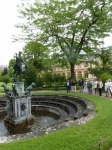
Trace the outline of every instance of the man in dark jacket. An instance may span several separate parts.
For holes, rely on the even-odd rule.
[[[83,90],[84,82],[81,78],[78,83],[80,88],[80,93],[83,93]]]
[[[87,82],[88,94],[90,94],[91,96],[92,92],[92,84],[90,80]]]
[[[76,86],[77,82],[75,80],[71,80],[71,91],[76,93]]]
[[[71,84],[69,80],[66,82],[66,85],[67,93],[70,92],[71,86]]]

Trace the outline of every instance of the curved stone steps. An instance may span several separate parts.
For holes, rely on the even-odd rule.
[[[40,101],[46,100],[53,101],[62,101],[63,103],[68,102],[74,103],[80,105],[82,107],[84,108],[82,109],[86,109],[87,107],[86,102],[85,104],[84,100],[79,99],[75,97],[65,96],[54,95],[56,96],[52,95],[54,96],[47,95],[43,95],[45,96],[41,95],[43,96],[39,95],[36,97],[32,96],[32,100],[35,101],[33,100]]]
[[[69,117],[73,119],[77,119],[75,118],[77,117],[74,118],[74,117],[77,113],[78,118],[77,116],[78,119],[80,115],[78,115],[78,113],[80,109],[81,108],[77,107],[77,105],[73,103],[69,102],[71,101],[66,101],[64,100],[62,101],[58,99],[52,99],[54,100],[50,99],[51,100],[47,99],[47,101],[45,97],[45,100],[43,97],[40,101],[40,99],[36,100],[37,99],[33,100],[32,98],[32,104],[36,103],[34,104],[38,103],[36,104],[44,104],[52,106],[64,108],[65,109],[66,108],[67,109],[68,107],[69,111]]]
[[[41,104],[43,105],[47,105],[57,107],[63,108],[63,109],[68,111],[69,114],[76,114],[78,111],[78,107],[77,106],[73,104],[73,108],[72,105],[68,105],[64,103],[65,104],[57,102],[55,101],[56,102],[52,101],[54,102],[50,101],[51,102],[44,100],[46,101],[37,101],[39,102],[35,101],[32,101],[33,106],[35,104],[41,105]]]
[[[55,103],[61,103],[66,105],[71,111],[72,112],[70,113],[72,117],[74,114],[74,119],[77,119],[83,116],[85,116],[85,113],[87,116],[87,113],[86,108],[87,110],[86,104],[83,100],[79,100],[79,99],[73,97],[65,96],[51,95],[53,96],[49,95],[46,95],[42,96],[44,95],[39,95],[35,97],[34,95],[32,98],[32,102],[43,102],[45,101]],[[74,110],[76,110],[78,111],[74,113]]]
[[[35,103],[39,106],[40,105],[48,106],[58,108],[59,106],[59,108],[64,110],[69,116],[70,113],[70,111],[67,106],[66,108],[66,105],[63,105],[59,103],[47,102],[39,102]],[[34,105],[33,103],[32,105]]]
[[[43,100],[44,101],[50,104],[51,107],[51,103],[53,107],[57,105],[59,106],[57,107],[63,107],[61,108],[65,107],[63,108],[68,107],[65,109],[69,109],[70,113],[69,116],[75,119],[82,118],[80,117],[88,115],[87,105],[85,101],[76,97],[69,96],[57,95],[32,95],[31,101],[33,105],[36,101],[37,104],[37,101],[42,101],[43,104]],[[7,99],[3,98],[1,99],[0,100],[0,113],[3,110],[6,105],[6,100]]]
[[[6,106],[6,100],[0,100],[0,108],[1,106],[4,107]]]
[[[53,107],[53,106],[51,107],[51,106],[46,106],[46,105],[32,105],[32,107],[34,107],[37,108],[37,112],[39,109],[40,106],[42,108],[42,106],[44,111],[46,110],[46,111],[50,111],[52,114],[53,112],[50,111],[50,109],[53,109],[57,111],[60,113],[60,118],[59,118],[59,121],[62,120],[64,121],[65,119],[68,118],[69,115],[68,112],[65,111],[64,109],[62,109],[59,107],[56,108],[56,107]],[[40,110],[42,110],[41,108]],[[46,109],[46,108],[48,108]],[[34,108],[33,108],[34,109]],[[54,113],[55,113],[55,112]]]

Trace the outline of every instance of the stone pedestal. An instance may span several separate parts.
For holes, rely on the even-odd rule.
[[[4,124],[10,128],[10,130],[15,131],[21,130],[21,129],[31,125],[34,124],[34,118],[31,114],[31,97],[29,95],[25,94],[24,89],[24,80],[20,81],[22,82],[16,82],[12,84],[13,87],[16,92],[15,96],[9,97],[7,99],[7,104],[6,108],[7,112],[7,115],[4,120]]]
[[[17,132],[25,128],[26,127],[31,125],[34,124],[34,117],[31,115],[26,116],[28,117],[24,116],[19,118],[11,118],[7,115],[4,120],[4,124],[11,130],[9,131],[16,132]]]

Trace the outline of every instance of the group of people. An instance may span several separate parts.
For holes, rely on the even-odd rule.
[[[67,92],[70,92],[71,89],[72,92],[76,92],[76,87],[77,83],[80,87],[80,92],[83,92],[83,85],[84,83],[82,79],[78,81],[78,84],[77,82],[76,80],[70,80],[72,81],[68,80],[66,83],[66,86]]]
[[[95,95],[98,95],[99,93],[99,96],[102,96],[102,88],[104,87],[105,96],[108,97],[112,97],[112,81],[109,79],[105,81],[104,86],[103,83],[99,78],[99,80],[95,80],[92,85],[92,89],[94,90]]]
[[[70,93],[70,89],[72,92],[76,92],[76,88],[77,82],[74,80],[70,80],[72,81],[68,80],[66,83],[67,94],[69,91]]]
[[[89,80],[84,82],[84,92],[89,92],[87,93],[91,95],[94,90],[94,94],[97,95],[102,96],[102,94],[103,82],[99,79],[92,82],[91,80]]]
[[[74,80],[69,81],[69,79],[66,83],[67,92],[70,92],[71,89],[72,92],[76,92],[76,85],[79,85],[79,89],[80,93],[87,93],[91,95],[94,90],[95,95],[103,96],[102,95],[103,82],[99,79],[92,82],[91,80],[85,81],[82,80],[84,79],[81,79],[77,82]],[[109,89],[108,85],[108,81],[106,81],[105,85],[105,89],[107,96],[108,94]],[[112,90],[112,81],[111,83],[111,92]]]

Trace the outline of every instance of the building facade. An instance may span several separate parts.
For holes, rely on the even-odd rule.
[[[77,79],[81,77],[90,79],[94,79],[96,77],[88,73],[88,69],[90,66],[91,65],[86,63],[82,63],[78,65],[75,65],[74,67],[74,71],[76,79]],[[53,67],[53,71],[55,74],[59,74],[67,76],[65,77],[67,78],[71,76],[70,67],[69,68],[63,67],[65,68],[62,68],[57,65],[56,65],[54,66]]]

